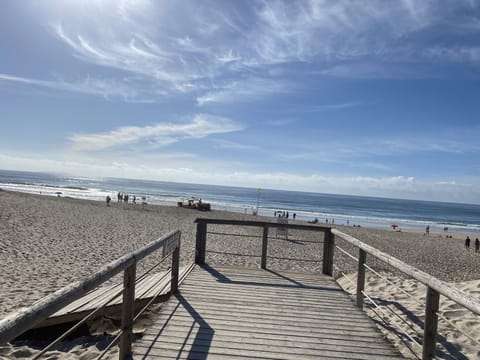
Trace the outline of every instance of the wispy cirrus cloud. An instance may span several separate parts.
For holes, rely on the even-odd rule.
[[[284,94],[293,91],[294,86],[285,81],[255,77],[248,77],[250,78],[227,82],[223,85],[214,85],[214,89],[198,97],[197,98],[197,105],[202,106],[211,103],[230,103],[242,101],[256,101],[266,96],[274,94]]]
[[[214,147],[220,149],[238,150],[245,151],[256,151],[260,150],[259,146],[250,144],[248,144],[232,141],[221,139],[216,139],[214,142]]]
[[[148,126],[136,126],[120,127],[109,132],[92,134],[75,134],[69,137],[73,150],[80,151],[96,151],[143,142],[148,142],[156,146],[166,146],[182,140],[204,138],[216,134],[220,134],[239,131],[245,128],[240,124],[230,119],[222,117],[205,114],[199,114],[194,116],[190,120],[179,123],[160,123]]]
[[[324,141],[320,143],[304,143],[287,153],[279,153],[275,156],[282,161],[307,161],[320,160],[326,163],[335,163],[357,168],[359,164],[366,167],[387,170],[391,169],[391,164],[383,162],[389,157],[408,157],[414,155],[420,155],[429,153],[441,156],[445,154],[453,155],[474,154],[480,154],[480,146],[473,135],[457,134],[442,134],[438,133],[436,137],[432,136],[419,136],[408,134],[402,137],[386,136],[373,139],[357,138],[344,139],[340,141]]]
[[[349,101],[347,102],[336,103],[326,104],[322,104],[306,106],[298,107],[292,107],[286,110],[283,110],[283,112],[292,113],[309,113],[329,111],[348,109],[353,108],[372,105],[374,104],[373,102],[363,101]]]
[[[439,63],[480,63],[480,24],[477,14],[480,9],[478,2],[466,0],[447,0],[441,3],[411,0],[393,2],[386,6],[382,0],[360,1],[277,1],[257,3],[253,6],[216,2],[207,8],[192,1],[187,7],[176,2],[132,1],[131,0],[59,4],[58,9],[44,14],[48,26],[55,38],[66,46],[73,56],[85,63],[119,71],[116,82],[107,80],[99,76],[91,76],[88,81],[30,80],[29,84],[57,90],[83,92],[108,98],[115,97],[129,101],[158,101],[166,96],[192,94],[192,98],[199,105],[256,99],[273,95],[286,90],[299,79],[290,74],[290,83],[286,84],[286,69],[300,62],[307,65],[305,70],[319,76],[358,78],[405,78],[435,76],[435,69],[417,69],[411,64],[426,63],[433,60]],[[432,30],[441,29],[445,36],[431,36]],[[9,75],[21,84],[19,76]]]
[[[77,93],[101,96],[109,100],[121,100],[127,102],[152,102],[166,95],[157,89],[152,89],[148,94],[131,85],[130,81],[126,79],[120,82],[114,80],[88,77],[79,81],[67,81],[60,79],[54,81],[23,77],[0,73],[0,82],[8,82],[22,84],[50,89],[56,91]]]

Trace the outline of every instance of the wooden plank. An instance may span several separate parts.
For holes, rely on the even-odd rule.
[[[203,311],[211,309],[215,309],[215,311],[222,311],[233,312],[242,314],[245,313],[254,315],[263,314],[270,316],[277,314],[284,316],[292,316],[301,318],[305,317],[306,318],[325,318],[339,316],[349,320],[360,319],[365,319],[364,314],[358,312],[353,309],[344,309],[337,311],[331,311],[327,309],[329,311],[321,312],[325,308],[302,307],[296,307],[292,306],[286,307],[272,307],[267,304],[265,305],[259,304],[261,305],[252,306],[247,303],[244,306],[227,303],[223,303],[220,308],[216,303],[209,301],[207,302],[197,302],[196,306]],[[172,309],[173,305],[170,303],[165,306],[166,311]]]
[[[216,325],[214,329],[216,336],[221,336],[226,331],[230,331],[234,330],[239,335],[245,333],[261,336],[271,336],[280,337],[282,336],[290,338],[301,337],[303,340],[308,338],[318,340],[318,339],[339,340],[343,340],[348,339],[352,344],[377,343],[382,344],[382,348],[386,347],[384,341],[378,341],[382,339],[379,334],[349,333],[334,331],[332,332],[327,329],[307,332],[301,332],[289,330],[274,329],[252,329],[251,327],[239,325],[233,329],[229,326]],[[191,323],[187,326],[184,324],[169,324],[161,327],[153,326],[149,329],[148,334],[157,336],[161,336],[163,334],[168,334],[172,331],[188,331],[189,335],[191,333],[189,329],[194,330],[196,329],[196,323]]]
[[[239,338],[236,336],[224,336],[220,338],[215,337],[211,340],[206,337],[203,339],[189,337],[185,339],[172,336],[162,336],[158,344],[180,345],[182,344],[188,346],[196,345],[220,348],[243,349],[248,348],[250,350],[259,351],[264,350],[266,346],[272,348],[282,348],[282,354],[322,355],[325,351],[346,352],[354,352],[357,354],[369,355],[373,350],[378,355],[396,355],[395,351],[391,349],[351,346],[351,344],[343,343],[337,344],[322,342],[303,344],[297,341],[285,340],[271,340],[261,339],[256,341],[250,338]],[[155,335],[148,335],[143,338],[151,341],[155,340]]]
[[[296,316],[288,316],[282,315],[281,317],[275,318],[271,315],[267,314],[261,315],[262,314],[257,314],[249,316],[244,313],[233,312],[225,310],[221,310],[217,309],[210,311],[202,311],[202,315],[205,315],[214,320],[230,319],[234,321],[239,321],[243,323],[255,323],[260,321],[264,324],[290,325],[294,321],[303,325],[308,325],[314,328],[320,324],[324,324],[330,321],[335,321],[335,326],[340,325],[349,329],[354,326],[359,327],[363,327],[367,329],[373,329],[371,322],[366,319],[353,320],[351,319],[346,319],[340,315],[336,317],[331,316],[327,316],[311,318],[300,318]],[[180,317],[188,317],[191,319],[196,319],[188,313],[188,311],[179,309],[175,312],[175,316]]]
[[[373,323],[338,286],[333,280],[323,276],[288,275],[261,270],[197,267],[180,287],[178,295],[170,299],[141,339],[134,344],[133,353],[135,359],[175,358],[180,359],[233,359],[237,357],[262,359],[316,359],[320,358],[343,359],[386,359],[401,358],[396,350],[388,344]],[[235,282],[217,281],[227,277],[239,279]],[[300,282],[300,278],[308,281],[308,288]]]
[[[292,354],[285,351],[285,348],[281,348],[281,352],[277,349],[269,349],[268,345],[262,347],[264,350],[247,348],[240,346],[236,348],[232,346],[228,347],[215,347],[206,345],[196,344],[193,346],[187,346],[183,344],[172,344],[159,342],[148,348],[139,344],[138,349],[150,350],[148,358],[152,355],[163,353],[170,350],[174,354],[182,353],[187,354],[189,359],[201,359],[210,358],[210,354],[222,355],[228,360],[232,355],[245,357],[251,359],[257,359],[261,358],[268,359],[285,359],[290,360],[307,359],[316,360],[320,357],[326,359],[339,358],[346,359],[369,360],[376,360],[393,359],[395,356],[380,354],[378,355],[374,353],[363,354],[357,351],[347,352],[320,350],[316,352],[312,352],[306,348],[298,351]],[[175,354],[172,358],[177,358]]]
[[[242,331],[238,330],[215,328],[215,334],[222,337],[236,337],[236,341],[246,342],[251,341],[256,341],[261,343],[265,340],[272,341],[293,341],[299,344],[305,344],[306,347],[313,343],[320,343],[343,344],[346,346],[354,346],[351,339],[340,338],[333,336],[324,336],[320,337],[314,336],[305,336],[302,334],[295,334],[284,335],[279,333]],[[171,325],[167,332],[160,336],[171,336],[179,338],[185,338],[187,334],[195,334],[196,337],[202,339],[210,336],[209,332],[204,332],[197,323],[194,327],[188,328]],[[375,339],[362,338],[362,343],[356,346],[368,348],[385,348],[383,340],[376,337]],[[145,340],[150,336],[158,336],[158,329],[147,329],[143,337]]]
[[[294,325],[290,322],[283,322],[283,323],[272,321],[268,322],[264,320],[261,322],[258,321],[226,320],[209,317],[208,319],[208,323],[213,326],[217,325],[229,328],[242,327],[252,329],[252,331],[258,330],[265,331],[290,331],[296,333],[306,333],[310,334],[319,333],[323,333],[327,331],[338,334],[353,335],[360,333],[365,336],[369,335],[378,336],[377,328],[370,327],[358,326],[354,324],[342,323],[331,321],[327,323],[319,323],[318,325],[310,324],[300,324]],[[199,320],[188,317],[183,317],[179,314],[175,314],[175,321],[179,324],[183,324],[187,326]],[[307,329],[304,328],[308,325]]]

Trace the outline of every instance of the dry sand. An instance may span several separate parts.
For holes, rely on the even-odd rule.
[[[0,280],[0,317],[19,309],[72,282],[90,274],[109,262],[146,244],[170,231],[182,230],[181,262],[185,264],[193,260],[196,228],[193,220],[202,216],[236,219],[255,219],[247,215],[218,211],[203,213],[192,210],[173,207],[111,203],[107,208],[106,203],[63,198],[58,198],[0,191],[0,262],[2,269]],[[394,232],[388,229],[372,229],[338,226],[339,229],[443,280],[453,282],[469,281],[457,285],[479,297],[480,255],[463,249],[464,234],[452,234],[454,239],[446,238],[444,233],[426,235],[412,231]],[[319,262],[302,262],[277,258],[299,258],[317,260],[321,258],[321,244],[305,243],[296,240],[322,240],[322,234],[296,231],[289,234],[290,241],[269,241],[269,267],[274,270],[317,272],[321,271]],[[259,266],[261,249],[261,239],[249,237],[233,237],[209,234],[207,261],[216,264]],[[92,359],[97,356],[109,338],[105,335],[80,339],[62,344],[49,354],[49,359],[64,358]],[[462,310],[451,304],[446,304],[442,309],[453,320],[465,326],[470,335],[479,338],[478,330],[480,326],[477,319],[467,317]],[[409,307],[414,304],[405,303],[398,293],[376,279],[370,277],[368,282],[377,297],[388,298],[392,303],[402,299],[402,306]],[[425,297],[421,286],[415,285],[381,264],[368,262],[381,271],[388,271],[391,278],[418,298]],[[0,349],[0,357],[11,358],[29,357],[35,350],[30,346],[7,346]],[[260,236],[262,229],[211,226],[208,231]],[[466,357],[474,359],[476,354],[463,338],[445,330],[447,339],[455,346],[460,346]],[[355,272],[355,264],[337,251],[335,260],[344,273]],[[338,240],[338,244],[355,254],[355,250]],[[142,266],[147,267],[155,261],[154,257],[146,260]],[[236,253],[255,255],[246,257],[237,257]],[[424,315],[420,312],[417,316],[420,321]],[[230,254],[217,254],[227,250]],[[417,308],[410,309],[416,315]],[[111,353],[109,357],[114,358],[115,354]]]

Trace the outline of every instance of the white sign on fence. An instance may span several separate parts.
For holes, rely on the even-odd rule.
[[[166,239],[163,246],[163,257],[164,257],[172,253],[179,245],[180,241],[180,237],[178,236],[173,236]]]

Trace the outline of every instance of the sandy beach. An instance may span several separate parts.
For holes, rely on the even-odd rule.
[[[208,217],[238,219],[256,219],[249,215],[218,211],[205,213],[174,207],[111,203],[111,207],[102,202],[42,196],[0,191],[0,260],[3,272],[0,282],[0,317],[26,306],[54,291],[97,270],[102,266],[132,251],[173,230],[182,230],[181,263],[186,264],[193,261],[196,227],[193,221],[198,217]],[[480,254],[475,254],[472,247],[468,252],[464,248],[464,234],[431,233],[427,236],[420,232],[410,231],[395,232],[390,229],[376,229],[338,226],[339,229],[440,279],[450,282],[480,299]],[[235,253],[258,255],[262,252],[259,238],[245,237],[231,237],[212,234],[209,238],[207,261],[213,264],[259,266],[260,259],[256,257],[237,257]],[[269,255],[276,258],[291,257],[315,260],[320,258],[321,244],[302,243],[301,240],[322,240],[318,233],[306,232],[290,232],[290,241],[280,240],[270,242]],[[411,310],[419,320],[423,317],[421,308],[405,299],[395,290],[369,275],[367,290],[373,292],[377,298],[387,298],[393,302],[402,301],[403,306],[413,306]],[[456,306],[445,301],[444,308],[450,320],[461,325],[475,338],[480,339],[478,318],[468,315]],[[413,298],[421,298],[425,296],[424,288],[386,267],[373,261],[369,263],[411,293]],[[95,344],[87,343],[93,339],[80,339],[64,346],[70,350],[72,358],[90,359],[98,355],[101,347],[98,337]],[[268,265],[273,269],[313,272],[320,272],[320,264],[312,262],[307,263],[290,260],[270,259]],[[476,359],[478,355],[468,340],[452,331],[439,327],[447,333],[446,339],[468,358]],[[0,357],[11,358],[29,357],[32,353],[26,346],[14,347],[10,345],[0,349]],[[341,271],[354,279],[356,264],[337,252],[335,260]],[[209,231],[259,236],[261,229],[213,227]],[[68,356],[58,348],[49,358],[64,358]],[[355,250],[338,240],[337,244],[356,255]],[[222,255],[226,248],[232,254]],[[151,260],[146,261],[142,266],[147,267]],[[406,345],[393,339],[401,347]],[[345,281],[339,281],[349,290]]]

